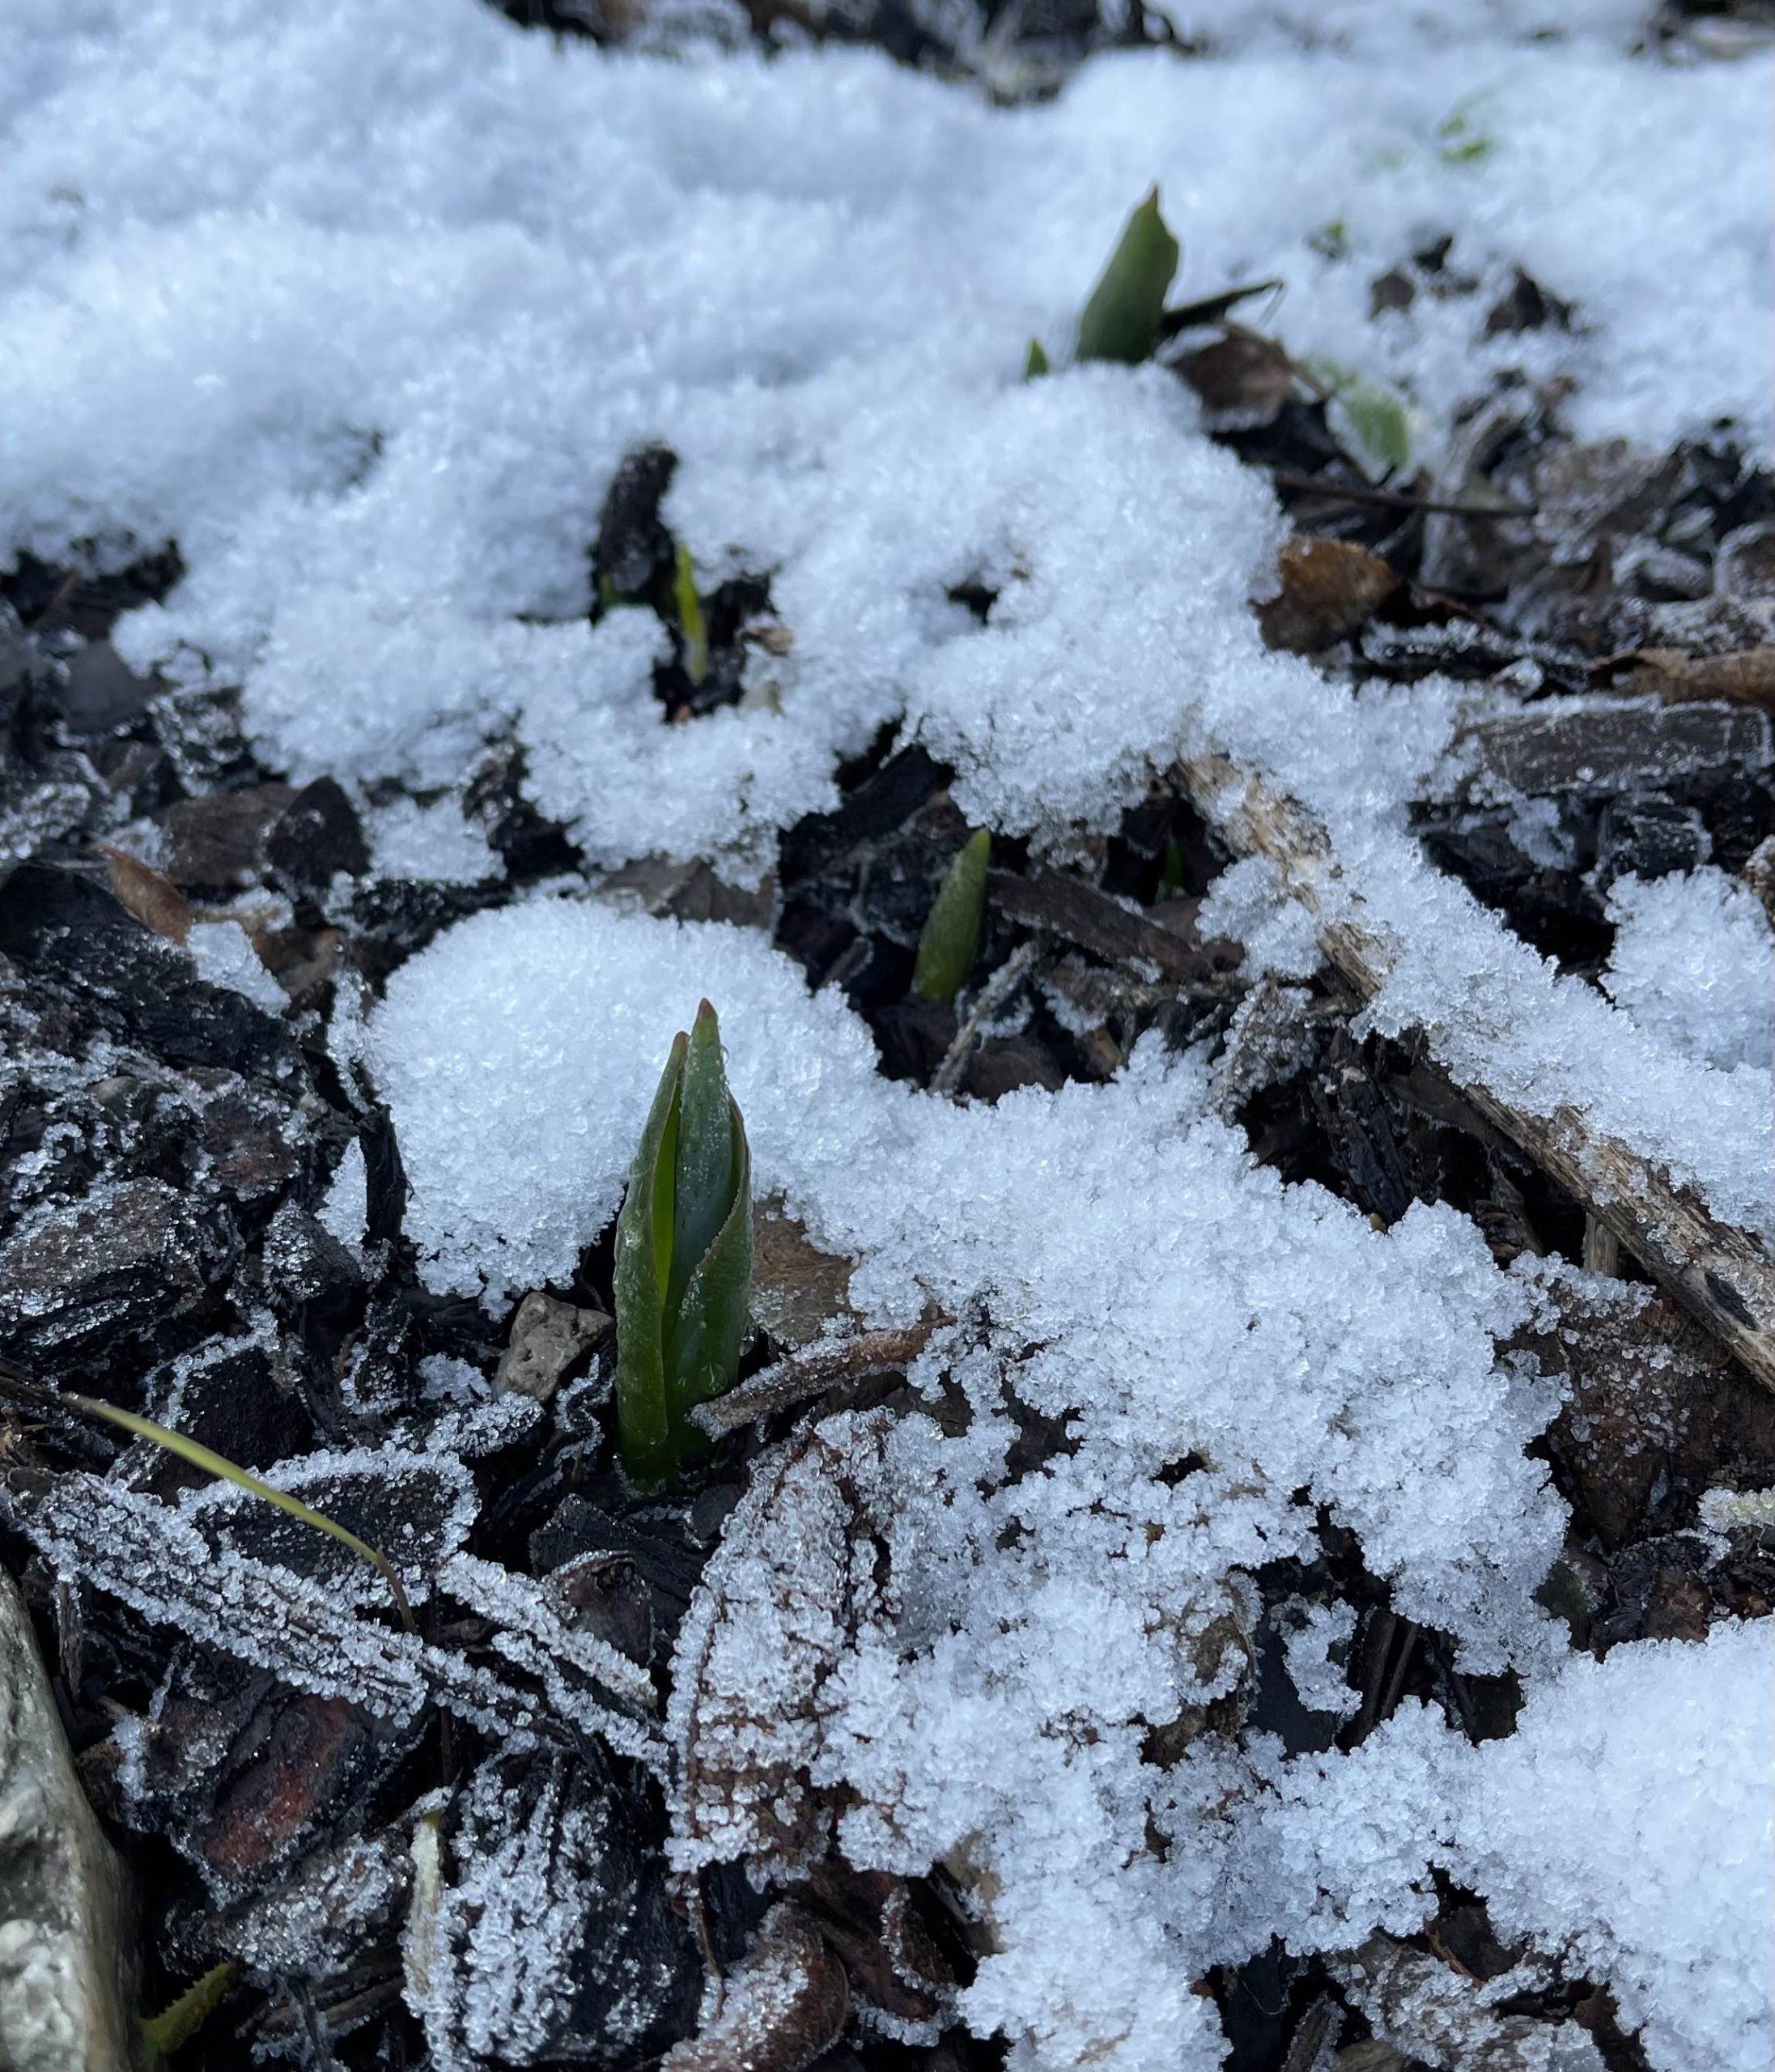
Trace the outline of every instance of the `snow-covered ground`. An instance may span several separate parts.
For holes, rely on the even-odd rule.
[[[967,816],[1050,850],[1115,817],[1178,754],[1227,753],[1318,813],[1344,866],[1331,917],[1361,915],[1395,951],[1374,1015],[1540,1115],[1572,1102],[1747,1227],[1770,1218],[1769,932],[1756,901],[1718,873],[1620,887],[1608,996],[1556,974],[1418,853],[1404,810],[1448,749],[1460,694],[1434,682],[1361,696],[1263,645],[1248,601],[1270,582],[1280,524],[1264,482],[1205,437],[1191,394],[1159,369],[1079,368],[1021,383],[1030,335],[1064,358],[1068,328],[1129,208],[1155,180],[1184,248],[1180,296],[1277,275],[1276,335],[1398,393],[1433,464],[1458,411],[1506,371],[1567,377],[1576,431],[1662,445],[1725,421],[1768,439],[1769,61],[1676,66],[1627,52],[1635,8],[1488,6],[1183,8],[1223,54],[1099,58],[1051,103],[1010,110],[860,52],[621,57],[527,36],[472,2],[11,0],[0,87],[0,553],[180,542],[186,579],[117,632],[127,658],[183,685],[234,684],[269,765],[365,787],[385,868],[470,881],[486,866],[452,795],[487,740],[521,742],[533,797],[599,867],[665,853],[756,882],[783,826],[835,802],[834,769],[894,721],[953,766]],[[705,993],[719,1002],[762,1192],[857,1263],[851,1300],[873,1321],[951,1315],[914,1378],[959,1384],[975,1415],[958,1437],[920,1419],[834,1431],[883,1521],[896,1592],[826,1666],[813,1784],[851,1795],[838,1841],[862,1866],[966,1868],[996,1938],[964,2007],[1026,2067],[1212,2068],[1222,2045],[1202,1974],[1266,1947],[1339,1951],[1425,1919],[1437,1866],[1488,1896],[1501,1925],[1613,1989],[1658,2072],[1761,2070],[1773,2046],[1770,1626],[1580,1658],[1537,1601],[1565,1519],[1531,1442],[1558,1411],[1557,1390],[1499,1347],[1548,1299],[1452,1209],[1417,1207],[1385,1232],[1318,1188],[1285,1187],[1217,1111],[1207,1059],[1143,1047],[1115,1082],[965,1107],[881,1079],[867,1029],[756,933],[619,915],[575,883],[469,920],[397,973],[363,1026],[336,1025],[392,1108],[427,1279],[495,1305],[557,1279],[609,1218],[666,1043]],[[1408,1617],[1453,1634],[1473,1672],[1516,1667],[1531,1692],[1517,1734],[1475,1748],[1433,1713],[1408,1708],[1348,1756],[1201,1740],[1169,1770],[1144,1760],[1150,1732],[1229,1689],[1249,1637],[1249,1570],[1310,1548],[1323,1505]],[[666,512],[703,581],[766,571],[790,651],[761,656],[741,706],[668,728],[650,692],[657,622],[638,609],[588,623],[585,548],[618,459],[648,438],[681,456]],[[1372,277],[1446,236],[1459,270],[1501,291],[1521,266],[1575,310],[1574,329],[1484,337],[1483,291],[1371,317]],[[1009,1388],[1076,1441],[1041,1475],[1009,1476]],[[1282,895],[1243,865],[1219,924],[1257,940]],[[716,1667],[742,1684],[786,1645],[761,1617]],[[970,580],[1000,592],[984,626],[945,592]],[[1716,1008],[1671,989],[1671,944]],[[686,1826],[685,1862],[724,1853]]]

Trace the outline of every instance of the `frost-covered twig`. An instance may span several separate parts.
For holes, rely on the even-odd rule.
[[[1578,1106],[1565,1102],[1547,1115],[1536,1115],[1488,1086],[1477,1072],[1442,1064],[1478,1114],[1543,1167],[1766,1385],[1775,1388],[1775,1267],[1754,1234],[1717,1220],[1690,1189],[1677,1185],[1654,1157],[1595,1127]],[[1289,893],[1315,917],[1324,955],[1366,1000],[1378,994],[1391,974],[1396,955],[1378,932],[1363,925],[1343,894],[1342,868],[1325,829],[1315,816],[1252,771],[1212,754],[1183,762],[1180,775],[1194,800],[1240,855],[1263,855],[1277,867]]]
[[[1006,1005],[1019,987],[1034,962],[1038,952],[1034,942],[1020,945],[984,983],[971,1009],[932,1079],[932,1091],[946,1094],[954,1090],[984,1024]]]
[[[931,1321],[901,1330],[866,1332],[783,1360],[765,1369],[735,1391],[697,1408],[692,1417],[711,1436],[719,1437],[744,1425],[810,1399],[839,1382],[856,1380],[902,1366],[923,1352],[937,1324]]]

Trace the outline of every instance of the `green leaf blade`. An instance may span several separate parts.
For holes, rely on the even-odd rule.
[[[1133,365],[1149,359],[1157,342],[1165,302],[1180,260],[1180,245],[1163,220],[1156,186],[1131,215],[1116,248],[1090,296],[1080,320],[1076,357],[1079,362],[1104,361]]]
[[[671,1263],[665,1299],[669,1310],[679,1302],[694,1271],[726,1222],[733,1204],[735,1182],[734,1132],[730,1122],[731,1102],[724,1072],[718,1018],[706,1000],[701,1003],[690,1038],[682,1077],[675,1156],[675,1192]]]
[[[949,1004],[965,983],[977,952],[983,913],[991,844],[989,832],[982,829],[971,835],[953,863],[932,906],[919,937],[911,989],[916,997],[938,1004]]]

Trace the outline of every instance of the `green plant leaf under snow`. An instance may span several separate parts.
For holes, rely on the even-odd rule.
[[[694,1408],[733,1386],[747,1325],[753,1244],[749,1149],[741,1116],[726,1083],[717,1017],[705,1000],[690,1035],[676,1036],[635,1157],[616,1229],[614,1286],[618,1329],[617,1400],[620,1450],[631,1479],[646,1488],[667,1484],[707,1449],[707,1441],[690,1419]]]
[[[403,1623],[409,1631],[417,1631],[406,1594],[394,1568],[381,1553],[338,1522],[255,1475],[202,1444],[146,1418],[98,1399],[65,1391],[59,1399],[89,1416],[98,1417],[159,1446],[220,1480],[226,1480],[345,1545],[379,1572],[389,1585]]]
[[[677,546],[673,588],[674,606],[683,644],[683,666],[692,685],[700,685],[707,676],[709,660],[709,643],[706,621],[695,583],[694,567],[688,548],[682,541]]]
[[[1136,364],[1149,358],[1157,341],[1165,301],[1179,261],[1180,247],[1162,219],[1156,186],[1131,215],[1116,248],[1085,306],[1080,321],[1076,357],[1081,362],[1097,360]]]
[[[977,951],[984,906],[990,850],[990,834],[983,829],[973,834],[956,857],[933,902],[920,935],[912,983],[912,992],[921,1000],[946,1004],[953,999],[967,978]]]
[[[1051,372],[1051,363],[1039,339],[1032,338],[1029,345],[1024,367],[1024,380],[1028,381],[1046,375]]]

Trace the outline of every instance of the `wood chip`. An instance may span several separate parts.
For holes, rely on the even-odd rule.
[[[1230,944],[1192,941],[1122,906],[1115,898],[1082,881],[1056,873],[1038,873],[1026,877],[995,871],[988,875],[987,898],[992,907],[1011,920],[1061,936],[1115,965],[1153,967],[1186,989],[1198,988],[1218,995],[1227,972],[1236,967],[1240,955]]]

